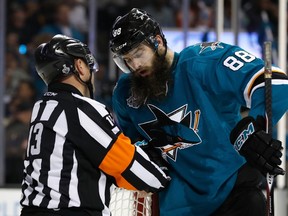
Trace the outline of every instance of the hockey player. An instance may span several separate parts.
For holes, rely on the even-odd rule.
[[[111,115],[104,105],[93,100],[93,80],[94,74],[97,70],[97,64],[87,45],[75,39],[61,35],[55,35],[50,42],[42,44],[35,50],[36,71],[48,86],[48,90],[40,100],[34,105],[31,121],[28,146],[24,162],[24,177],[22,185],[22,216],[34,215],[39,216],[59,215],[64,216],[110,216],[109,206],[111,187],[112,183],[125,189],[156,192],[162,189],[168,183],[168,178],[162,170],[150,161],[148,157],[141,148],[131,144],[129,138],[125,137],[116,125]]]
[[[179,53],[173,51],[168,47],[160,26],[149,14],[142,10],[135,8],[126,14],[117,18],[113,25],[110,36],[110,46],[115,62],[124,73],[120,77],[114,90],[113,99],[113,108],[120,126],[124,133],[134,141],[145,138],[158,150],[167,163],[172,180],[167,188],[159,193],[160,216],[205,216],[210,215],[233,216],[265,216],[266,206],[265,198],[259,186],[267,172],[273,175],[283,175],[284,171],[279,166],[281,162],[281,142],[268,136],[265,131],[264,74],[264,61],[239,47],[219,42],[204,42],[187,47]],[[284,71],[277,67],[273,67],[272,92],[273,124],[275,125],[280,118],[288,110],[288,79]],[[242,106],[249,108],[249,115],[242,118],[240,110]]]

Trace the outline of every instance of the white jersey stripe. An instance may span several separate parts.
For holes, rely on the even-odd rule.
[[[51,100],[47,102],[47,105],[46,105],[44,110],[40,119],[42,121],[47,121],[58,104],[58,102],[54,100]]]
[[[39,192],[37,194],[36,196],[33,200],[32,202],[34,204],[32,205],[39,206],[42,201],[44,197],[43,190],[44,189],[43,184],[42,184],[39,182],[37,187],[35,187],[35,190]]]
[[[25,185],[29,186],[23,191],[23,194],[25,198],[22,203],[25,205],[28,205],[29,203],[28,196],[32,193],[33,189],[30,186],[31,182],[32,184],[32,179],[30,175],[26,175],[26,177],[27,178],[23,179],[23,183],[25,182],[29,182]],[[29,165],[29,161],[25,160],[24,161],[24,173],[27,174],[26,169]]]
[[[68,132],[68,128],[66,118],[64,111],[63,111],[58,118],[53,128],[53,130],[60,132],[56,134],[55,139],[55,143],[57,143],[54,148],[49,161],[53,161],[53,163],[50,163],[50,169],[48,172],[47,186],[52,189],[51,190],[50,196],[53,197],[50,201],[48,205],[48,208],[57,208],[60,202],[60,198],[61,196],[58,191],[59,191],[61,174],[61,171],[63,167],[63,157],[62,159],[64,145],[65,141],[65,136]]]
[[[110,144],[112,140],[112,138],[98,125],[93,121],[83,112],[79,109],[77,109],[78,111],[80,122],[80,124],[87,132],[91,136],[100,144],[104,147],[107,148]],[[97,131],[97,133],[94,132]]]
[[[96,101],[86,97],[81,96],[77,94],[73,94],[75,93],[71,94],[75,97],[85,101],[90,104],[96,109],[97,107],[97,112],[103,117],[107,115],[107,110],[105,109],[105,105],[102,104]]]
[[[50,192],[51,200],[50,200],[48,205],[47,208],[52,209],[58,208],[60,200],[61,195],[60,195],[58,191],[52,190]]]
[[[258,72],[253,75],[253,76],[247,84],[243,93],[244,94],[244,98],[246,102],[246,106],[249,108],[251,108],[251,98],[255,90],[257,90],[259,88],[264,86],[264,82],[259,84],[255,86],[254,87],[251,91],[250,96],[248,95],[249,93],[249,88],[254,80],[255,80],[255,78],[259,76],[259,74],[263,73],[264,69],[265,68],[261,68]],[[272,79],[272,84],[274,85],[278,85],[287,84],[288,82],[287,80],[282,80]],[[272,71],[279,71],[284,73],[285,72],[278,68],[273,66],[272,69]]]
[[[130,169],[138,178],[142,179],[145,183],[149,185],[153,185],[157,188],[161,188],[162,186],[160,182],[157,178],[141,165],[138,161],[134,161]]]
[[[78,162],[74,151],[73,158],[73,166],[71,174],[71,181],[69,187],[69,195],[71,199],[69,203],[69,207],[73,206],[75,207],[79,207],[81,203],[80,204],[80,199],[78,191],[78,178],[77,176]]]
[[[31,174],[31,178],[37,181],[38,182],[38,186],[34,189],[38,192],[35,198],[32,203],[37,206],[42,202],[44,195],[42,192],[42,191],[44,188],[44,187],[39,181],[41,167],[42,163],[42,159],[36,159],[33,161],[33,165],[34,169],[32,173]]]
[[[106,186],[107,178],[103,173],[104,172],[100,172],[101,176],[100,176],[98,184],[99,192],[100,200],[101,198],[103,205],[105,202],[105,190]],[[110,216],[110,211],[108,207],[106,206],[104,206],[104,209],[102,211],[102,215],[105,216]]]
[[[39,111],[40,105],[41,102],[42,104],[42,100],[38,101],[37,101],[34,106],[32,112],[31,119],[31,123],[34,122],[34,121],[36,118]]]

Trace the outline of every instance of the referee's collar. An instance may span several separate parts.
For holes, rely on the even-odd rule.
[[[48,91],[51,92],[61,92],[65,91],[66,92],[75,93],[80,95],[83,96],[81,92],[78,89],[71,85],[63,83],[51,83],[48,87]]]

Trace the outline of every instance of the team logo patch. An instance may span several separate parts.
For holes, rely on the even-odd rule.
[[[222,42],[204,42],[200,44],[201,51],[200,49],[199,54],[210,48],[212,51],[216,50],[218,48],[225,48],[221,45],[219,44]]]
[[[187,104],[181,107],[168,114],[163,111],[152,104],[147,105],[155,117],[156,118],[146,123],[139,124],[140,128],[152,139],[153,135],[153,131],[159,130],[164,131],[165,134],[169,135],[171,139],[167,143],[162,146],[156,146],[161,150],[163,158],[167,160],[167,157],[174,161],[178,160],[177,159],[178,150],[186,149],[199,144],[203,141],[198,134],[198,127],[200,116],[200,110],[196,110],[194,113],[194,122],[193,127],[191,127],[192,121],[192,113],[190,112],[186,113],[187,109]]]
[[[70,68],[65,65],[67,64],[63,64],[62,73],[67,74],[70,72]]]
[[[133,16],[135,19],[139,19],[143,20],[145,16],[145,14],[144,14],[138,10],[137,11],[137,12],[133,14]]]

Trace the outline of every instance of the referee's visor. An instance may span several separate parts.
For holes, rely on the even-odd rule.
[[[95,58],[92,54],[86,54],[85,57],[85,59],[89,67],[91,73],[95,73],[98,72],[99,68],[99,66]]]

